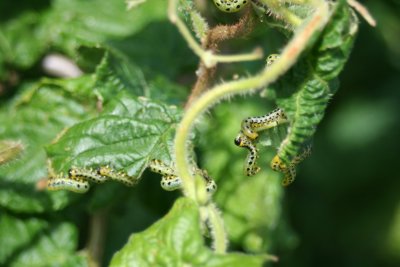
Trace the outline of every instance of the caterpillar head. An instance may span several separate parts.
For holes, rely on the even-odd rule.
[[[244,132],[240,132],[234,140],[235,145],[241,147],[248,147],[251,142],[247,136],[242,133]]]
[[[213,0],[218,9],[224,12],[231,13],[237,12],[241,10],[243,7],[247,5],[250,0]]]
[[[266,62],[267,67],[271,66],[276,60],[280,58],[280,55],[278,54],[271,54],[267,57]]]
[[[287,168],[284,162],[280,159],[278,155],[277,155],[272,159],[271,164],[271,168],[275,171],[279,171],[281,172]]]

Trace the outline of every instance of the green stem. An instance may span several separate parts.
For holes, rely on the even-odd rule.
[[[227,238],[226,233],[224,229],[223,219],[222,218],[219,211],[214,204],[209,204],[207,207],[208,218],[209,220],[213,242],[213,247],[215,252],[218,253],[223,254],[226,252],[227,248]]]
[[[196,119],[206,110],[221,99],[237,94],[250,93],[259,88],[265,87],[282,75],[294,64],[301,53],[305,48],[309,40],[314,33],[322,28],[328,21],[330,14],[327,3],[321,0],[314,13],[306,25],[304,25],[287,45],[283,51],[280,59],[267,69],[265,69],[258,75],[245,79],[224,83],[216,86],[205,93],[187,109],[183,118],[177,129],[175,140],[175,153],[177,170],[183,181],[183,190],[186,195],[193,198],[195,197],[195,188],[194,179],[191,174],[188,162],[188,153],[186,146],[189,141],[188,137],[191,129]]]

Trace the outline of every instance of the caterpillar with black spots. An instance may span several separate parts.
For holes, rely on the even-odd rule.
[[[257,132],[272,128],[284,123],[289,122],[285,114],[281,108],[278,108],[263,116],[253,117],[249,117],[243,120],[241,124],[241,129],[242,133],[252,140],[256,139],[258,136]]]
[[[68,177],[64,177],[63,175],[58,175],[56,176],[50,177],[47,182],[47,189],[51,191],[64,190],[73,191],[71,192],[80,193],[86,193],[89,189],[90,187],[89,182],[83,179],[79,178],[72,179]]]
[[[237,146],[246,148],[250,151],[249,152],[246,158],[244,166],[244,171],[245,175],[250,176],[252,176],[256,174],[260,171],[260,167],[257,166],[256,161],[258,158],[258,150],[252,140],[246,135],[241,131],[235,139],[234,142]]]
[[[171,191],[182,188],[182,182],[181,178],[177,175],[175,171],[172,167],[167,165],[163,162],[156,159],[154,159],[149,162],[149,169],[153,172],[161,174],[162,178],[160,183],[162,188],[167,191]],[[206,191],[211,194],[215,192],[217,188],[215,181],[210,177],[206,171],[198,168],[194,168],[193,174],[199,174],[205,180],[206,184]]]

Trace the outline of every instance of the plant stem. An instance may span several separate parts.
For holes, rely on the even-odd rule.
[[[213,237],[213,247],[215,252],[218,253],[222,254],[226,252],[227,248],[227,239],[226,234],[224,228],[223,220],[218,210],[215,205],[211,203],[207,207],[208,218],[209,220],[211,230],[211,234]]]
[[[267,69],[265,69],[258,75],[248,78],[221,84],[216,86],[205,93],[187,109],[182,120],[177,129],[175,140],[175,152],[177,172],[183,181],[183,191],[186,196],[195,198],[195,188],[194,179],[191,174],[188,162],[188,152],[186,148],[189,141],[188,137],[195,121],[203,112],[222,99],[235,94],[240,94],[250,93],[257,89],[268,85],[282,75],[294,64],[301,53],[305,48],[313,34],[322,29],[329,19],[330,15],[328,5],[325,1],[321,0],[316,7],[312,17],[308,20],[307,24],[298,31],[293,38],[284,49],[279,60]]]
[[[177,5],[177,0],[170,0],[168,8],[168,16],[171,22],[176,25],[181,34],[195,54],[202,60],[207,68],[210,68],[214,66],[219,62],[229,62],[250,61],[262,58],[263,54],[258,50],[249,53],[237,55],[214,55],[211,50],[204,50],[196,41],[186,26],[176,13]]]

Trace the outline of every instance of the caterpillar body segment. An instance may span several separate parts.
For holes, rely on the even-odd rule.
[[[102,166],[97,169],[97,173],[102,176],[106,177],[109,179],[117,181],[122,183],[128,186],[133,186],[137,183],[136,182],[133,178],[134,177],[129,176],[124,172],[120,171],[116,171],[112,168],[110,166],[106,165],[107,166]]]
[[[72,179],[68,177],[57,176],[55,177],[50,177],[47,182],[47,189],[51,191],[64,190],[73,191],[71,192],[80,193],[86,193],[89,189],[90,187],[89,182],[82,179],[76,178],[77,179]]]
[[[279,125],[288,122],[288,119],[283,110],[278,108],[263,116],[255,117],[249,117],[243,120],[241,124],[241,128],[243,133],[248,137],[253,140],[257,138],[258,134],[257,132],[278,126]]]
[[[161,174],[162,176],[161,183],[160,181],[161,186],[164,190],[171,191],[182,188],[182,179],[177,175],[175,170],[171,167],[159,160],[154,159],[149,162],[149,169],[153,172]],[[206,184],[206,191],[212,194],[217,190],[217,186],[214,180],[210,177],[206,171],[195,167],[193,170],[193,174],[199,174],[205,180]]]
[[[249,152],[246,158],[244,166],[244,172],[246,176],[252,176],[256,174],[260,171],[260,166],[259,168],[256,164],[256,160],[258,159],[258,150],[254,144],[252,140],[249,139],[247,135],[243,134],[243,132],[240,132],[234,141],[236,146],[243,147],[249,150]]]
[[[68,172],[69,176],[69,178],[74,179],[79,179],[88,180],[97,183],[103,183],[108,180],[108,177],[100,175],[97,170],[83,168],[71,167]]]
[[[182,187],[182,181],[180,177],[173,175],[163,175],[160,183],[162,188],[167,191],[173,191]]]

